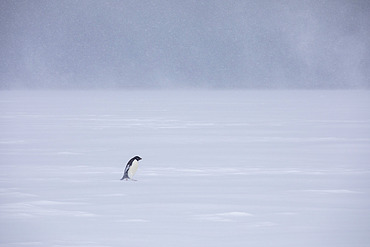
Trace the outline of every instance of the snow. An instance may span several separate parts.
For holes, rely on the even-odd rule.
[[[340,247],[368,246],[370,227],[370,91],[48,91],[0,91],[0,172],[0,246],[176,246],[275,246]],[[120,181],[126,162],[136,154],[142,157],[135,178],[139,181]]]

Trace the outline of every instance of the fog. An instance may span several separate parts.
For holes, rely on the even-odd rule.
[[[321,1],[226,1],[222,0],[208,1],[173,1],[169,0],[147,1],[126,0],[122,1],[20,1],[2,0],[0,4],[0,88],[181,88],[370,88],[370,5],[368,1],[345,0]]]

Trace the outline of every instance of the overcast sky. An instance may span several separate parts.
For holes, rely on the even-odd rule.
[[[349,88],[370,88],[370,2],[353,0],[288,0],[284,1],[274,0],[233,1],[225,0],[124,0],[120,1],[48,0],[42,1],[0,0],[0,88],[109,88],[113,87],[130,88],[194,88]]]

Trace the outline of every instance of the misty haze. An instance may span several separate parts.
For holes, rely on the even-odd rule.
[[[0,44],[0,88],[200,88],[370,88],[370,5],[368,1],[264,1],[164,1],[138,1],[134,0],[116,1],[70,1],[17,1],[3,0],[0,4],[1,39]]]
[[[97,247],[148,246],[205,247],[368,247],[370,228],[370,41],[369,2],[352,0],[324,1],[194,1],[160,0],[94,1],[80,0],[20,1],[0,0],[0,247]],[[143,159],[134,164],[136,182],[123,175],[128,160],[137,155]]]

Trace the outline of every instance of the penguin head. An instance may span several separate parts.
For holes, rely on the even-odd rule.
[[[135,156],[134,159],[138,161],[140,161],[142,158],[138,156]]]

